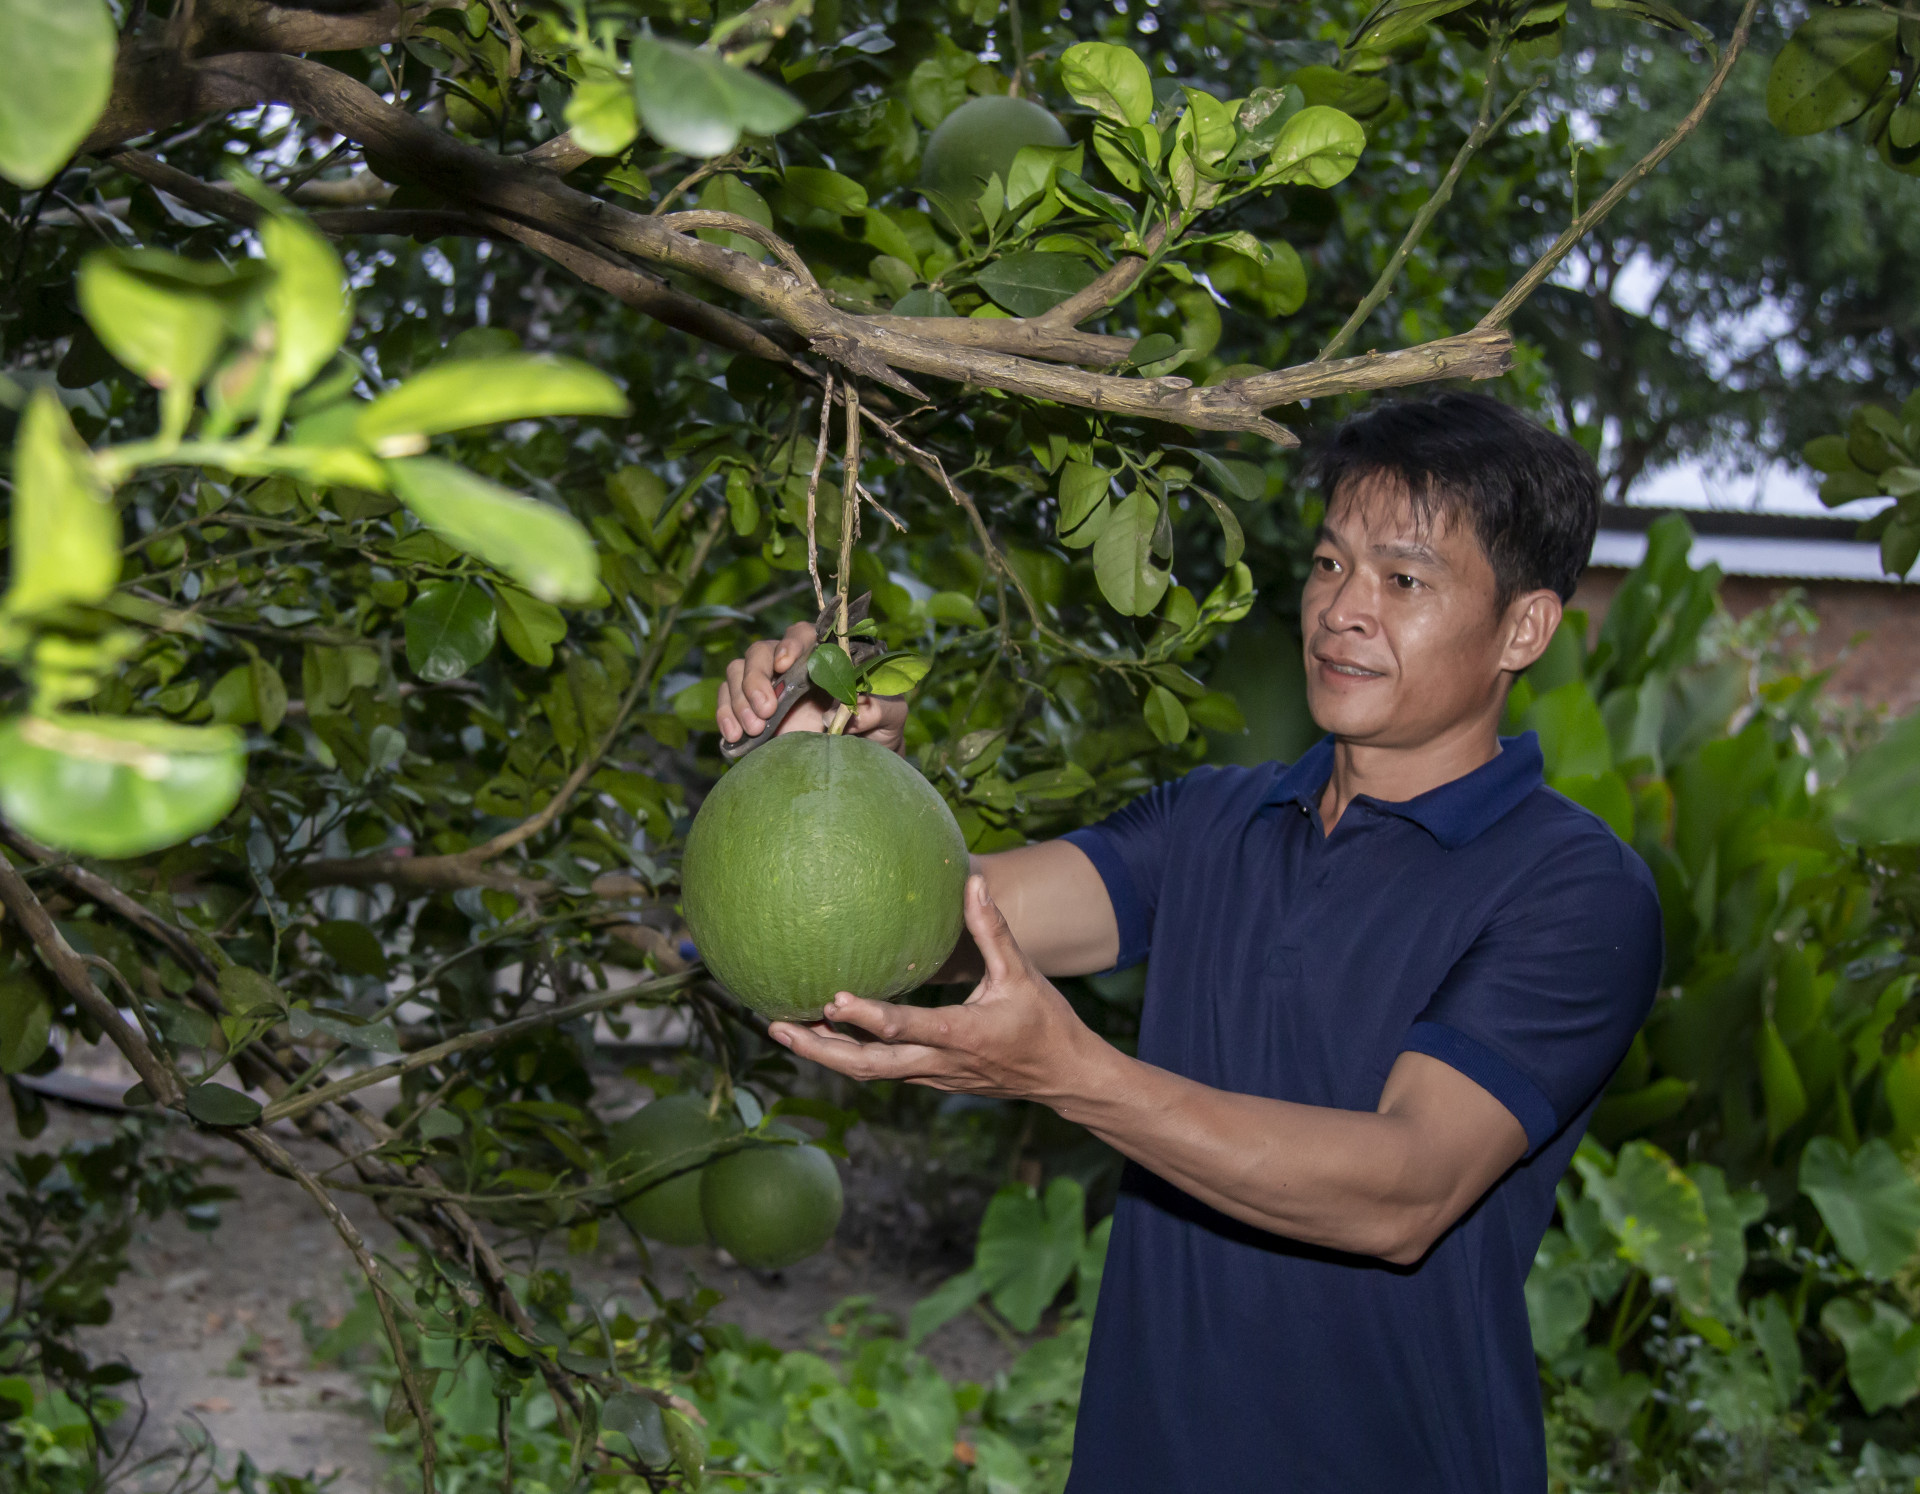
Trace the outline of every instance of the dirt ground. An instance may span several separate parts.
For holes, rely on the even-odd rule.
[[[113,1294],[114,1316],[85,1345],[94,1358],[121,1356],[139,1371],[147,1410],[135,1443],[134,1459],[160,1452],[196,1423],[214,1440],[225,1468],[244,1450],[262,1471],[334,1474],[333,1494],[390,1494],[372,1436],[378,1428],[352,1375],[312,1365],[293,1309],[299,1303],[320,1323],[335,1322],[351,1301],[355,1268],[343,1243],[304,1195],[213,1136],[182,1125],[170,1136],[169,1148],[208,1160],[207,1179],[238,1190],[212,1233],[194,1232],[176,1218],[142,1224],[130,1251],[131,1267]],[[849,1203],[838,1241],[817,1256],[771,1278],[746,1272],[711,1250],[654,1249],[656,1281],[678,1285],[689,1270],[727,1297],[715,1315],[781,1347],[830,1347],[820,1316],[843,1297],[860,1292],[903,1318],[913,1302],[966,1260],[921,1247],[917,1272],[901,1270],[898,1241],[926,1225],[927,1212],[904,1184],[889,1151],[855,1130],[843,1169]],[[929,1344],[930,1357],[950,1376],[987,1379],[1012,1357],[981,1323],[961,1318]],[[646,1300],[637,1283],[638,1256],[622,1231],[602,1232],[619,1238],[594,1257],[567,1261],[578,1283],[621,1297],[631,1311]],[[107,1135],[116,1118],[53,1102],[49,1127],[27,1147],[52,1151],[70,1139]],[[392,1238],[368,1202],[342,1195],[340,1201],[377,1250]],[[289,1135],[284,1142],[307,1166],[325,1167],[335,1156],[318,1145]],[[0,1103],[0,1151],[21,1148],[9,1108]],[[68,1065],[119,1082],[106,1061],[73,1054]],[[132,1413],[115,1429],[123,1439],[134,1430]]]

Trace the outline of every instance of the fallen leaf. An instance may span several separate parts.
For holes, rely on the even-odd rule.
[[[231,1412],[236,1409],[234,1403],[223,1397],[215,1396],[193,1403],[190,1409],[197,1412],[208,1414],[222,1414]]]

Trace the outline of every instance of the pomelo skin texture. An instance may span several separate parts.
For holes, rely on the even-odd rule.
[[[826,1003],[841,991],[872,999],[891,999],[921,984],[939,970],[959,938],[969,861],[964,836],[939,793],[914,767],[884,747],[857,737],[791,731],[752,751],[722,778],[702,805],[689,832],[682,867],[683,908],[692,937],[710,971],[738,997],[771,1020],[818,1021]]]
[[[954,211],[965,211],[969,229],[978,219],[976,200],[991,175],[998,174],[1004,184],[1018,150],[1025,146],[1064,147],[1071,143],[1067,131],[1050,112],[1030,100],[988,94],[961,105],[935,129],[923,152],[920,186],[947,199]]]
[[[843,1209],[842,1185],[831,1157],[816,1146],[749,1146],[709,1165],[702,1174],[701,1199],[705,1220],[713,1241],[743,1265],[756,1270],[779,1270],[817,1252],[832,1238]]]
[[[683,1093],[656,1100],[609,1130],[606,1155],[620,1162],[622,1173],[629,1175],[664,1164],[739,1131],[741,1126],[731,1107],[725,1107],[717,1117],[709,1118],[707,1097]],[[625,1200],[618,1209],[624,1219],[644,1237],[668,1245],[693,1246],[709,1243],[700,1202],[702,1167],[678,1172]]]

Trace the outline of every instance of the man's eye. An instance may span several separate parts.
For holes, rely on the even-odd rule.
[[[1410,575],[1403,573],[1397,573],[1390,578],[1396,586],[1403,590],[1412,590],[1420,584],[1418,580]]]
[[[1332,572],[1338,568],[1338,562],[1331,557],[1322,555],[1313,557],[1315,566],[1326,572]]]

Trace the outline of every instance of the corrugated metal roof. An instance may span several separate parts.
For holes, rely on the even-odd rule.
[[[1882,571],[1878,543],[1857,539],[1859,525],[1853,520],[1721,510],[1677,510],[1606,504],[1591,557],[1593,566],[1629,568],[1639,563],[1646,551],[1646,531],[1655,520],[1677,511],[1696,532],[1692,555],[1695,564],[1717,563],[1726,574],[1804,580],[1836,579],[1893,585],[1898,583]]]

